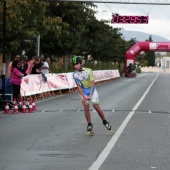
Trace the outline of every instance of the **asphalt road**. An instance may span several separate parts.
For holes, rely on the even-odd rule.
[[[34,113],[14,114],[6,114],[0,113],[0,170],[99,170],[150,170],[154,169],[159,170],[170,170],[170,77],[170,73],[143,73],[134,78],[125,78],[117,80],[97,86],[100,99],[100,105],[112,127],[115,134],[113,135],[104,127],[100,118],[91,105],[92,122],[94,126],[94,137],[88,137],[86,130],[86,122],[80,96],[78,92],[54,97],[43,101],[39,101],[35,104],[37,109]]]

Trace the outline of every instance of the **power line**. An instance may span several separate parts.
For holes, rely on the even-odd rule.
[[[105,3],[104,3],[109,10],[113,13],[114,13],[111,8],[112,7],[110,7]]]
[[[149,5],[170,5],[170,0],[58,0],[61,1],[70,1],[74,2],[72,1],[79,2],[86,2],[101,3],[109,3],[124,4],[134,4]],[[59,1],[57,0],[50,0],[53,1]]]

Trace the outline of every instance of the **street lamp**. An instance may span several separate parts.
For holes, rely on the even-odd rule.
[[[103,19],[103,13],[108,11],[104,10],[102,12],[102,21]]]

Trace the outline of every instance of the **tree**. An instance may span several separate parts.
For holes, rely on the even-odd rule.
[[[123,61],[125,57],[125,53],[130,45],[134,42],[132,41],[126,42],[121,36],[123,35],[118,31],[122,28],[113,28],[107,24],[111,21],[104,20],[98,21],[94,15],[97,12],[91,8],[97,6],[92,3],[78,2],[60,2],[49,0],[50,1],[42,0],[7,0],[7,28],[6,32],[7,36],[7,50],[16,53],[21,53],[21,50],[31,51],[35,54],[36,45],[35,40],[36,36],[40,34],[41,40],[41,52],[51,56],[52,55],[65,58],[65,69],[67,69],[67,62],[70,57],[74,54],[79,55],[86,54],[85,57],[88,54],[92,55],[93,59],[96,59],[105,62],[109,62],[114,60],[119,61]],[[2,4],[0,4],[0,12],[2,15],[3,8]],[[0,38],[2,41],[2,31],[0,33]],[[0,21],[0,29],[2,30],[2,24]]]
[[[169,57],[170,57],[170,52],[166,52],[166,56]]]
[[[7,43],[6,41],[8,51],[12,51],[16,53],[21,53],[22,48],[28,48],[27,50],[35,48],[35,41],[33,41],[33,37],[34,38],[38,35],[42,36],[47,34],[48,31],[51,30],[55,33],[53,34],[58,34],[62,31],[60,26],[62,23],[62,19],[59,17],[51,17],[48,15],[47,8],[49,6],[49,2],[48,1],[36,0],[9,0],[7,1],[6,22],[6,35]],[[2,22],[0,22],[0,40],[2,41],[2,31],[3,25],[2,27]],[[3,5],[4,4],[0,3],[0,13],[2,16],[3,9]],[[1,50],[2,49],[2,45],[0,45]]]
[[[148,66],[155,66],[155,52],[153,51],[149,51],[151,52],[145,52],[146,56],[145,54],[145,60],[148,61]],[[149,36],[149,39],[145,41],[153,42],[152,37],[153,36]]]

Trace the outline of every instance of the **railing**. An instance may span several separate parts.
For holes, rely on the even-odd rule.
[[[59,91],[66,89],[70,91],[71,90],[77,87],[71,73],[63,73],[61,74],[46,74],[47,78],[47,80],[45,83],[41,75],[29,75],[25,77],[22,79],[21,90],[21,94],[23,97],[27,97],[33,95],[41,94],[50,92]],[[93,71],[93,74],[95,78],[95,82],[97,83],[103,81],[109,80],[120,77],[119,71],[117,70],[100,70],[98,71]],[[44,96],[42,95],[42,97],[46,97]]]

